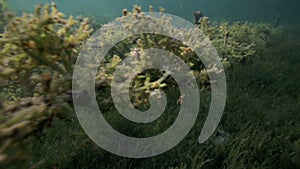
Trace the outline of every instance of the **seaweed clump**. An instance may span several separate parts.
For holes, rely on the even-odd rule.
[[[38,5],[34,14],[24,14],[20,17],[13,17],[6,26],[5,32],[1,35],[0,42],[0,85],[1,93],[10,89],[17,89],[22,91],[11,91],[11,99],[2,99],[0,113],[0,143],[1,147],[0,152],[0,168],[13,163],[15,164],[27,158],[21,151],[31,136],[40,136],[43,132],[44,128],[51,126],[52,120],[56,117],[67,119],[68,113],[72,110],[68,103],[70,99],[67,92],[70,88],[73,65],[79,51],[82,43],[90,34],[92,30],[90,29],[88,19],[85,19],[80,22],[76,21],[72,16],[65,18],[64,14],[58,11],[57,6],[53,3],[44,6]]]
[[[241,23],[237,22],[232,24],[225,22],[213,25],[207,17],[203,16],[202,12],[196,12],[199,17],[199,21],[197,27],[210,39],[217,50],[223,64],[227,69],[231,67],[234,62],[238,64],[246,62],[249,58],[260,55],[262,51],[268,49],[268,44],[272,35],[272,27],[266,24],[257,25],[248,23]],[[113,72],[121,61],[127,57],[135,57],[137,54],[141,57],[148,57],[143,51],[143,49],[154,48],[164,49],[178,56],[187,63],[192,71],[191,72],[196,78],[201,90],[208,89],[210,84],[208,79],[207,72],[212,71],[205,68],[193,50],[189,47],[175,39],[158,34],[149,34],[135,35],[126,39],[116,45],[106,56],[105,63],[100,66],[98,75],[95,82],[100,86],[101,89],[108,87],[113,77]],[[176,82],[166,72],[150,71],[144,71],[135,79],[131,86],[133,90],[132,95],[133,104],[137,107],[141,105],[147,105],[147,101],[150,91],[165,88],[174,88]],[[192,44],[196,43],[194,40],[193,29],[185,30],[180,30],[172,25],[172,19],[167,17],[162,19],[145,15],[139,6],[135,6],[131,13],[126,9],[123,10],[123,17],[119,18],[120,23],[122,28],[128,30],[133,31],[150,26],[141,24],[146,20],[151,20],[151,23],[155,23],[154,30],[170,30],[184,37],[189,37],[188,41]],[[118,36],[119,33],[122,40],[122,35],[121,30],[116,29],[119,25],[107,24],[102,27],[103,32],[115,32],[114,35]],[[100,37],[105,40],[112,38],[108,33],[106,37]],[[148,10],[153,13],[153,8],[151,5]],[[96,40],[101,42],[101,38]],[[129,71],[124,69],[124,72]],[[160,8],[161,14],[163,12]],[[103,98],[109,98],[108,96]]]

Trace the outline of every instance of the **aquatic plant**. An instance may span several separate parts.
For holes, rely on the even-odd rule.
[[[258,57],[265,50],[266,50],[271,40],[270,39],[276,31],[276,29],[273,29],[271,25],[260,23],[238,22],[230,23],[226,22],[216,23],[218,24],[213,23],[206,17],[202,17],[200,20],[199,28],[209,37],[216,48],[220,56],[229,60],[241,62],[246,60],[254,56]]]
[[[78,137],[65,136],[65,133],[70,133],[70,129],[75,132],[81,131],[73,128],[79,128],[77,123],[75,122],[69,127],[60,123],[53,129],[47,135],[41,144],[36,147],[37,140],[32,144],[33,149],[27,151],[34,151],[35,157],[38,159],[48,158],[47,164],[40,168],[47,169],[59,162],[59,168],[103,168],[108,169],[131,168],[137,169],[141,168],[150,169],[154,168],[183,169],[204,169],[225,168],[229,169],[242,167],[245,168],[259,168],[264,169],[285,168],[287,169],[300,167],[300,141],[299,113],[300,104],[299,104],[300,89],[296,87],[300,85],[299,66],[299,43],[293,43],[283,48],[279,42],[287,43],[280,34],[280,39],[272,41],[275,45],[263,52],[259,59],[253,58],[250,62],[246,62],[242,65],[238,63],[233,63],[233,68],[227,72],[228,86],[228,97],[226,109],[218,131],[223,131],[230,134],[229,138],[224,144],[219,144],[218,135],[217,131],[206,143],[198,145],[195,140],[199,134],[203,124],[201,120],[197,121],[193,129],[186,139],[173,149],[166,153],[152,158],[144,159],[131,159],[119,157],[104,151],[85,139],[85,146],[81,148],[77,146],[67,144],[65,140],[70,140],[71,143],[82,143]],[[172,112],[177,110],[174,104],[171,104],[171,113],[146,132],[161,131],[167,121],[177,115]],[[205,91],[201,93],[203,107],[201,107],[199,115],[200,119],[204,119],[209,105],[209,92]],[[121,123],[119,128],[126,130],[132,133],[132,130],[139,130],[141,127],[130,128],[128,124]],[[72,158],[65,159],[66,154]],[[118,113],[110,111],[108,114]],[[63,159],[56,158],[58,156],[62,157]],[[66,150],[61,150],[62,146]],[[117,119],[118,118],[114,118],[114,123]],[[177,97],[171,97],[172,100]],[[64,128],[63,132],[60,128]],[[59,133],[55,132],[59,129]],[[69,151],[75,149],[77,151]]]
[[[42,134],[44,129],[51,126],[55,117],[65,120],[71,119],[74,114],[70,98],[71,80],[74,63],[81,46],[91,32],[88,20],[79,18],[79,22],[71,16],[65,20],[64,14],[58,11],[55,3],[51,5],[37,6],[35,14],[25,14],[21,17],[15,17],[10,20],[0,40],[0,68],[1,92],[5,99],[2,98],[0,113],[0,146],[0,168],[27,158],[23,153],[22,148],[32,136],[38,136]],[[96,89],[101,97],[98,97],[102,108],[110,110],[113,104],[110,97],[110,83],[113,77],[113,73],[120,61],[137,53],[144,57],[143,49],[154,47],[167,50],[182,58],[190,67],[202,90],[209,88],[207,73],[202,64],[197,61],[194,52],[184,44],[173,39],[162,35],[143,34],[128,38],[116,45],[108,54],[104,61],[99,67],[99,71],[96,77]],[[271,34],[268,26],[263,25],[259,26],[247,23],[242,23],[211,25],[207,17],[201,17],[199,28],[210,38],[217,49],[224,65],[228,68],[234,63],[239,63],[249,57],[254,56],[267,45],[268,38]],[[135,106],[142,109],[147,108],[149,91],[169,87],[171,93],[176,93],[172,89],[177,87],[175,81],[165,73],[154,70],[141,72],[132,83],[131,97]],[[136,22],[145,19],[140,6],[135,6],[132,12],[125,10],[123,12],[124,16],[120,18],[123,27],[127,29],[136,28]],[[158,28],[166,28],[181,31],[168,24],[168,20],[160,20],[154,17],[149,19],[163,23]],[[110,31],[114,30],[113,24],[102,25],[102,29]],[[190,32],[180,31],[184,35]],[[174,96],[173,100],[177,100],[179,96]],[[112,37],[107,35],[104,39],[108,39]],[[165,9],[161,8],[160,13]]]
[[[5,24],[6,24],[6,13],[8,10],[7,0],[0,0],[0,32],[3,32]]]
[[[0,88],[3,93],[11,88],[23,91],[16,91],[11,95],[15,97],[1,102],[2,107],[0,111],[0,138],[1,142],[0,157],[0,169],[8,164],[15,163],[24,159],[20,151],[30,136],[42,134],[44,128],[51,125],[51,121],[56,117],[65,118],[66,112],[72,112],[67,100],[71,100],[67,92],[70,88],[70,82],[72,74],[72,68],[82,42],[88,37],[91,32],[87,18],[79,22],[71,16],[65,20],[63,13],[59,12],[55,4],[43,6],[39,4],[36,8],[35,14],[25,14],[20,17],[13,17],[9,22],[0,40],[0,78],[1,84]],[[12,157],[11,153],[16,153]]]

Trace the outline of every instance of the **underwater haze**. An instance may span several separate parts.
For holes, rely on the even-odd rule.
[[[128,9],[132,9],[134,4],[140,5],[146,10],[151,5],[157,9],[159,6],[165,8],[167,13],[173,14],[192,21],[192,12],[196,10],[200,10],[212,20],[221,21],[219,20],[234,21],[244,21],[265,22],[274,23],[277,17],[281,16],[280,24],[289,25],[299,25],[300,17],[300,0],[71,0],[55,0],[54,2],[58,5],[59,9],[65,13],[74,15],[95,16],[97,20],[103,23],[106,23],[121,15],[121,10],[125,8]],[[32,0],[28,1],[20,0],[9,0],[10,6],[15,12],[20,13],[25,11],[29,12],[33,11],[35,5],[42,2],[43,4],[51,2],[51,0]]]
[[[0,169],[193,169],[300,169],[300,0],[0,0]],[[161,12],[156,16],[140,14],[149,11]],[[164,18],[163,11],[174,16]],[[120,17],[120,22],[110,22]]]

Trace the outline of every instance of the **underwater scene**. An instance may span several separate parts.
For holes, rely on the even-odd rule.
[[[221,169],[296,169],[300,167],[300,0],[87,0],[0,0],[0,169]]]

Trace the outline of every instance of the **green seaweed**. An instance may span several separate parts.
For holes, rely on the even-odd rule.
[[[0,32],[3,32],[4,30],[4,28],[7,22],[7,16],[6,16],[8,13],[7,14],[8,10],[7,0],[1,0],[0,3]]]

